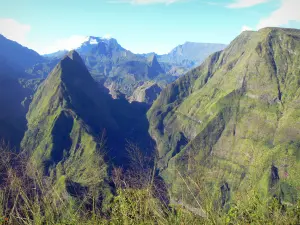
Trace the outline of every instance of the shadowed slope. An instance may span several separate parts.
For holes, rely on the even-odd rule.
[[[106,166],[114,164],[126,166],[128,163],[126,148],[127,140],[141,145],[144,151],[150,151],[152,140],[147,132],[148,128],[148,123],[146,117],[146,111],[148,107],[141,104],[130,104],[125,99],[115,100],[101,90],[89,73],[77,52],[72,51],[66,56],[65,56],[39,88],[34,96],[27,115],[28,125],[28,129],[22,142],[23,148],[30,152],[31,158],[31,162],[39,168],[42,168],[46,175],[58,170],[73,181],[85,185],[99,181],[106,176]],[[103,136],[105,136],[106,142],[106,149],[103,148]],[[104,155],[107,156],[104,162]]]
[[[82,184],[87,184],[100,182],[106,175],[106,164],[103,159],[104,149],[100,149],[100,142],[101,134],[105,128],[110,131],[118,128],[115,122],[111,116],[105,99],[99,93],[98,87],[84,65],[78,53],[73,51],[66,55],[62,60],[54,69],[37,91],[31,104],[27,115],[28,123],[28,129],[22,142],[22,146],[31,153],[31,162],[39,168],[43,168],[44,172],[48,174],[53,170],[57,170],[58,164],[61,175],[65,175],[73,181]]]

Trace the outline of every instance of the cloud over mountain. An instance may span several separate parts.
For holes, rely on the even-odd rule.
[[[272,12],[270,16],[263,19],[258,23],[257,28],[258,29],[265,27],[268,27],[283,26],[287,25],[291,22],[300,22],[300,15],[299,11],[300,5],[300,1],[298,0],[281,0],[281,5],[278,9],[273,12]]]
[[[0,18],[0,33],[9,39],[13,40],[23,45],[25,45],[27,44],[26,37],[28,33],[31,29],[31,26],[26,24],[23,24],[13,19],[9,18]]]

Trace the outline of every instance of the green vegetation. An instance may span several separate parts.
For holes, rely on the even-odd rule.
[[[97,86],[85,67],[79,56],[76,52],[70,52],[55,68],[45,81],[39,88],[34,96],[27,115],[28,127],[22,142],[22,147],[28,151],[30,155],[30,163],[45,174],[52,174],[56,175],[56,180],[60,180],[60,176],[68,175],[72,181],[78,183],[83,186],[90,185],[96,185],[101,182],[107,176],[105,163],[99,146],[102,144],[97,141],[101,131],[106,127],[109,130],[116,126],[114,121],[111,117],[104,99],[99,95]]]
[[[162,70],[154,54],[148,57],[135,55],[123,49],[114,41],[98,45],[98,54],[87,56],[91,67],[112,60],[116,60],[112,70],[121,76],[105,75],[112,81],[111,86],[118,98],[114,99],[95,82],[78,53],[72,50],[57,64],[46,79],[30,79],[7,75],[11,70],[8,65],[2,64],[3,71],[0,75],[0,104],[7,108],[0,112],[0,136],[11,142],[15,148],[10,148],[5,142],[0,145],[0,223],[7,224],[299,224],[300,220],[300,161],[299,87],[300,61],[300,31],[291,29],[266,28],[256,32],[244,32],[231,43],[224,51],[213,54],[199,67],[194,69],[164,89],[149,110],[150,105],[161,89],[153,80],[163,79],[158,71]],[[136,89],[130,103],[125,98],[120,87],[132,93],[137,81],[140,87]],[[131,68],[137,68],[141,77],[130,74]],[[101,57],[105,53],[117,53],[110,59]],[[149,124],[145,114],[148,109]],[[148,129],[156,144],[149,136]],[[124,53],[129,54],[127,61]],[[125,67],[126,74],[121,73]]]
[[[53,184],[61,191],[65,189],[60,187],[70,184],[76,184],[75,192],[92,188],[97,189],[103,201],[108,201],[111,194],[108,181],[109,167],[120,164],[126,166],[127,162],[125,148],[126,142],[137,139],[143,142],[141,146],[145,147],[145,152],[149,151],[146,146],[151,144],[151,140],[147,132],[147,125],[145,115],[147,107],[141,107],[135,104],[130,104],[125,100],[112,100],[108,94],[102,92],[89,73],[77,52],[71,51],[54,69],[44,82],[40,85],[33,98],[27,114],[28,128],[22,141],[21,146],[28,156],[29,163],[26,169],[28,176],[35,176],[35,171],[39,171],[42,175],[50,176]],[[72,194],[73,190],[67,190]],[[106,134],[108,138],[104,141]]]
[[[244,32],[238,37],[222,52],[218,52],[212,55],[199,67],[193,70],[164,89],[149,111],[150,133],[158,145],[160,174],[169,186],[171,199],[198,207],[197,200],[201,203],[202,193],[197,190],[197,186],[193,185],[193,181],[200,180],[202,186],[209,187],[211,191],[223,189],[222,197],[225,205],[238,204],[238,197],[255,191],[262,203],[275,196],[285,207],[296,204],[299,198],[300,177],[298,172],[300,168],[298,143],[300,127],[298,122],[300,113],[298,105],[299,100],[300,48],[300,30],[272,28],[266,28],[256,32]],[[187,184],[196,197],[197,201],[188,193]],[[185,184],[181,177],[187,179]]]
[[[144,156],[133,144],[128,147],[128,153],[132,160],[132,166],[126,171],[119,167],[113,168],[110,181],[115,190],[114,195],[106,191],[106,199],[103,198],[103,190],[100,199],[98,189],[104,186],[85,189],[78,189],[77,183],[70,183],[67,176],[62,176],[57,183],[53,183],[53,177],[43,176],[39,170],[35,170],[34,175],[29,177],[26,173],[26,152],[14,153],[6,144],[0,144],[0,171],[1,175],[0,190],[0,219],[0,224],[33,224],[37,225],[42,224],[179,224],[298,224],[300,219],[300,202],[286,208],[274,198],[266,202],[259,198],[256,192],[253,192],[239,196],[235,204],[226,210],[220,206],[221,202],[213,202],[214,197],[211,191],[206,191],[200,185],[198,190],[205,196],[201,202],[204,213],[187,205],[173,204],[168,202],[163,185],[158,177],[154,176],[155,167],[149,167],[149,158]],[[192,197],[192,192],[186,193]]]

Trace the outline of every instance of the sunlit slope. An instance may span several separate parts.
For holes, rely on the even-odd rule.
[[[300,88],[300,31],[292,29],[266,28],[256,32],[244,32],[233,41],[224,51],[213,54],[199,67],[188,73],[163,91],[150,110],[148,115],[150,122],[150,133],[157,143],[160,156],[160,167],[164,178],[170,186],[172,197],[178,200],[182,198],[189,202],[194,200],[188,192],[186,186],[180,174],[190,180],[203,179],[203,185],[220,188],[226,182],[230,188],[232,200],[240,191],[251,190],[257,190],[263,196],[276,193],[283,201],[292,202],[296,201],[300,182],[300,176],[298,172],[300,168]],[[193,183],[189,186],[193,190]]]

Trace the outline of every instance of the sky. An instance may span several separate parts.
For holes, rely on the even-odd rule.
[[[0,33],[6,37],[34,50],[41,54],[51,53],[56,51],[65,49],[70,50],[77,47],[84,40],[86,36],[113,37],[125,48],[135,53],[142,53],[155,52],[161,54],[170,52],[172,48],[187,41],[196,42],[229,44],[235,37],[245,30],[256,30],[268,26],[300,28],[300,0],[0,0]]]

